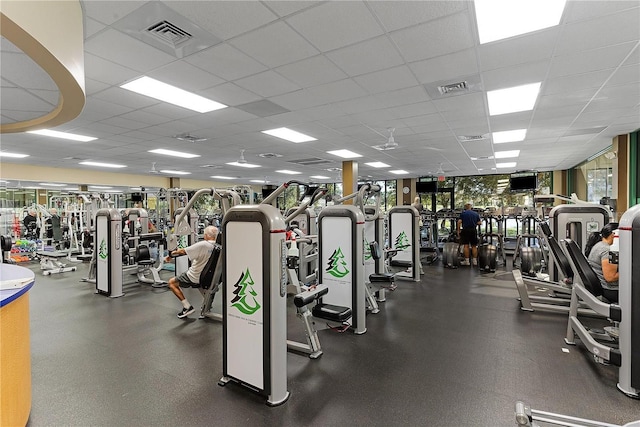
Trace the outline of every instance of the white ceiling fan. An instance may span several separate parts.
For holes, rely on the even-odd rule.
[[[387,142],[383,144],[372,146],[372,148],[382,151],[392,150],[398,148],[398,144],[395,140],[393,134],[395,130],[395,128],[388,128],[389,136]]]
[[[147,172],[149,173],[156,174],[160,172],[156,169],[156,162],[152,162],[152,164],[151,169]]]

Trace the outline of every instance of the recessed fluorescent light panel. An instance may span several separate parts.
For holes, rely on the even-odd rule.
[[[89,188],[96,189],[111,189],[114,187],[108,186],[97,186],[99,185],[93,186],[94,185],[90,186],[89,187]]]
[[[255,183],[260,183],[265,184],[269,182],[270,181],[262,180],[250,180],[250,182]]]
[[[510,150],[508,151],[503,151],[495,152],[495,158],[498,159],[511,158],[518,157],[520,152],[520,150]]]
[[[298,143],[313,141],[318,140],[312,137],[290,129],[284,127],[263,131],[261,132],[263,133],[283,139],[291,142]]]
[[[127,166],[125,165],[115,164],[98,162],[88,161],[84,161],[79,163],[79,164],[89,166],[103,167],[110,168],[124,168]]]
[[[140,187],[131,187],[130,190],[135,191],[140,191],[143,189]]]
[[[369,162],[364,164],[376,168],[384,168],[389,167],[391,166],[387,164],[382,162]]]
[[[274,172],[285,174],[294,175],[301,174],[301,172],[294,171],[290,170],[277,170]]]
[[[27,131],[26,133],[29,133],[58,138],[76,141],[83,142],[87,142],[92,141],[98,138],[81,135],[63,132],[51,130],[44,129],[42,130]]]
[[[327,151],[328,154],[331,154],[340,157],[348,159],[353,158],[358,158],[363,156],[349,150],[343,149],[339,150]]]
[[[497,90],[487,92],[487,96],[489,111],[491,116],[531,110],[533,109],[540,90],[541,82],[535,83]]]
[[[498,168],[515,168],[517,164],[516,162],[506,162],[504,163],[497,163],[496,166]]]
[[[221,176],[217,175],[218,176],[211,176],[210,178],[217,179],[230,180],[235,178],[233,177],[225,176]]]
[[[409,172],[405,170],[392,170],[389,172],[398,175],[408,174]]]
[[[174,170],[160,170],[161,173],[169,174],[174,175],[186,175],[191,174],[190,172]]]
[[[153,149],[155,150],[150,150],[147,152],[158,154],[166,155],[175,157],[186,158],[193,158],[200,157],[200,155],[182,152],[172,150],[164,149]]]
[[[310,176],[310,178],[315,179],[329,179],[330,177],[318,175],[313,175],[315,176]]]
[[[492,139],[494,144],[523,141],[525,139],[527,130],[525,129],[520,129],[516,130],[495,132],[492,133]]]
[[[24,154],[7,152],[1,152],[0,150],[0,157],[15,158],[24,158],[29,156],[28,154]]]
[[[236,161],[237,162],[231,162],[225,163],[229,165],[242,167],[249,168],[256,168],[261,166],[259,165],[247,163],[240,163]]]
[[[225,105],[217,102],[151,78],[145,76],[121,86],[120,87],[143,95],[201,113],[204,113],[228,107]]]
[[[559,25],[565,5],[565,0],[474,0],[480,44],[483,44]]]
[[[59,187],[63,187],[67,185],[68,184],[51,183],[39,183],[39,185],[46,186]]]

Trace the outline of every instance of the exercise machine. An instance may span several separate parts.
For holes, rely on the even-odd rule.
[[[389,220],[389,249],[397,252],[390,260],[388,264],[392,267],[398,267],[404,270],[395,272],[395,277],[399,279],[403,279],[415,281],[420,281],[420,275],[423,274],[422,267],[420,260],[420,243],[419,224],[420,216],[418,210],[412,206],[395,206],[389,210],[388,216]]]
[[[627,423],[623,425],[613,424],[592,420],[561,414],[549,412],[534,409],[521,401],[517,401],[515,407],[516,426],[523,427],[537,427],[551,425],[569,427],[640,427],[640,420]],[[541,425],[536,422],[544,423]]]
[[[610,254],[610,263],[619,258],[619,287],[617,291],[603,288],[577,243],[571,240],[565,240],[565,247],[576,275],[580,277],[581,283],[574,283],[572,291],[570,312],[565,342],[571,345],[575,344],[575,336],[579,337],[581,341],[598,362],[619,366],[617,388],[627,396],[640,399],[640,266],[633,262],[638,259],[640,243],[640,205],[636,205],[623,214],[619,226],[619,255]],[[595,311],[614,322],[619,322],[619,328],[605,328],[608,341],[618,341],[617,348],[593,337],[579,319],[577,309],[579,302],[583,302]],[[608,301],[597,298],[602,297]]]

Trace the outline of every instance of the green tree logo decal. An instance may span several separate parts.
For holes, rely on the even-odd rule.
[[[108,256],[107,248],[106,247],[106,243],[105,239],[102,239],[101,244],[100,242],[99,250],[98,254],[101,259],[105,260]]]
[[[253,288],[254,282],[251,276],[248,267],[245,272],[241,274],[240,278],[234,285],[235,289],[232,293],[236,295],[231,301],[231,305],[244,314],[251,315],[260,309],[260,304],[256,301],[255,297],[257,293]],[[251,304],[250,300],[253,300]]]
[[[407,236],[403,230],[397,237],[395,241],[395,245],[394,245],[396,249],[403,250],[408,247],[411,246],[407,237]]]
[[[187,237],[185,234],[184,236],[180,236],[178,240],[177,248],[185,248],[188,246],[187,243]]]
[[[338,247],[329,258],[328,265],[327,269],[325,271],[337,278],[341,278],[347,275],[349,271],[346,267],[347,264],[344,259],[345,258],[342,252],[340,247]]]

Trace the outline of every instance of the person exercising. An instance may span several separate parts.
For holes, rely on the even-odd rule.
[[[191,265],[187,271],[176,277],[172,277],[168,282],[168,286],[181,303],[183,308],[177,315],[178,318],[184,318],[195,311],[194,307],[191,305],[184,295],[181,288],[187,288],[191,287],[196,288],[200,287],[199,281],[201,273],[212,254],[219,231],[217,227],[213,226],[207,226],[204,230],[204,240],[198,242],[185,248],[179,248],[171,252],[164,260],[170,262],[172,258],[186,254],[191,261]]]
[[[457,222],[457,233],[461,244],[464,244],[464,254],[465,260],[461,262],[461,265],[470,265],[470,245],[471,247],[471,254],[473,265],[477,265],[477,258],[478,252],[477,250],[478,240],[476,228],[482,221],[479,214],[472,210],[472,203],[468,203],[464,205],[464,210],[461,214]]]
[[[617,290],[619,277],[618,265],[609,262],[609,257],[610,247],[613,243],[614,237],[614,230],[617,229],[617,224],[609,223],[603,227],[600,233],[592,233],[602,238],[590,248],[588,243],[585,249],[589,263],[599,279],[603,288],[613,290]]]

